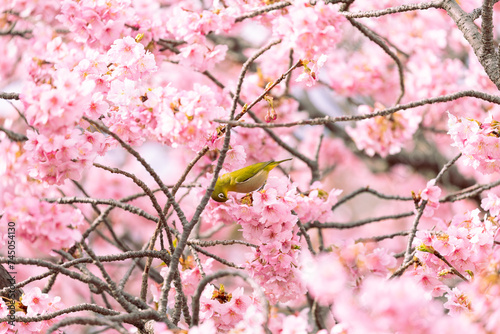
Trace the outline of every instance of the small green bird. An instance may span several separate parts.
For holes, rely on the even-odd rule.
[[[218,202],[224,202],[228,200],[227,193],[230,191],[242,193],[247,193],[258,189],[264,185],[268,177],[269,172],[279,164],[285,161],[292,160],[291,158],[279,161],[272,161],[256,163],[232,172],[224,174],[218,178],[213,192],[211,196],[212,199]]]

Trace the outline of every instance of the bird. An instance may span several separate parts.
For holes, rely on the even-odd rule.
[[[218,202],[225,202],[228,200],[227,193],[230,191],[241,193],[248,193],[258,189],[264,185],[268,177],[269,172],[279,164],[286,161],[292,160],[292,158],[288,158],[280,161],[271,161],[256,163],[240,169],[224,174],[218,178],[211,196],[212,199]]]

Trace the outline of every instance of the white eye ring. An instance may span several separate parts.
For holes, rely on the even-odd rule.
[[[218,196],[219,198],[223,199],[224,198],[224,194],[223,193],[219,193]]]

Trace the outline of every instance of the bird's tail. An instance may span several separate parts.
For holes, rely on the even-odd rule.
[[[277,164],[279,164],[286,161],[292,160],[294,158],[290,158],[286,159],[274,162]]]

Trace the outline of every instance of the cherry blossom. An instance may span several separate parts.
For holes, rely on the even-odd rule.
[[[348,127],[346,131],[356,143],[358,148],[365,151],[369,156],[373,156],[377,153],[383,157],[400,152],[403,146],[410,140],[417,129],[422,118],[416,113],[396,113],[388,116],[379,116],[358,122],[356,128]],[[384,106],[376,103],[374,108],[364,105],[359,107],[358,111],[362,114],[367,114],[383,110]]]

